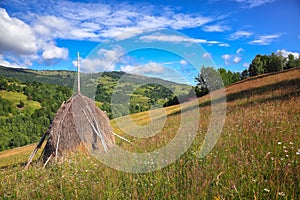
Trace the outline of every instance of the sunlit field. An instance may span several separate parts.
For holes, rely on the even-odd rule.
[[[174,163],[158,171],[142,174],[136,174],[121,172],[106,166],[94,158],[81,153],[73,154],[61,161],[50,163],[45,169],[39,161],[34,161],[28,170],[24,170],[24,164],[35,146],[31,145],[6,151],[0,153],[0,199],[158,199],[295,199],[300,199],[300,106],[300,68],[275,74],[258,76],[238,83],[226,88],[227,98],[227,112],[225,124],[218,142],[212,151],[205,158],[199,159],[199,151],[210,121],[211,109],[207,103],[209,95],[198,99],[200,111],[199,131],[189,150]],[[132,145],[117,139],[117,144],[131,151],[149,151],[165,145],[173,138],[176,133],[181,117],[178,106],[174,106],[167,109],[168,116],[164,128],[158,135],[148,139],[136,139],[124,134],[113,120],[112,124],[115,132],[131,140]],[[149,124],[149,112],[135,114],[131,116],[139,124]],[[183,107],[189,107],[191,103],[186,103]]]

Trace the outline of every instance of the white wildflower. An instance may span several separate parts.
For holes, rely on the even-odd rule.
[[[270,190],[266,188],[264,188],[265,193],[266,192],[270,192]]]
[[[278,192],[278,195],[281,196],[285,196],[285,193],[283,192]]]

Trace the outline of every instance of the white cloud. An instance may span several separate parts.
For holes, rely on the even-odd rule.
[[[268,45],[272,43],[273,41],[281,36],[280,34],[274,34],[270,35],[262,35],[258,36],[258,38],[249,42],[249,44],[256,45]]]
[[[180,59],[180,64],[183,65],[187,65],[188,64],[187,61],[182,59],[181,61]]]
[[[248,62],[244,63],[243,62],[243,66],[247,68],[249,67],[250,63],[246,63]]]
[[[150,62],[142,65],[128,65],[122,66],[121,65],[120,70],[125,72],[134,74],[143,75],[145,73],[157,74],[161,74],[163,73],[165,69],[164,66],[158,63],[154,62]]]
[[[240,63],[241,59],[242,60],[241,56],[241,52],[245,51],[244,50],[243,48],[238,48],[240,49],[237,49],[235,54],[226,54],[222,55],[222,59],[224,60],[226,66],[227,65],[232,64],[236,64]]]
[[[116,46],[112,49],[100,49],[98,50],[96,58],[90,59],[82,59],[81,64],[81,70],[84,72],[95,72],[112,71],[116,69],[116,64],[122,62],[123,60],[124,50],[121,46]],[[73,65],[76,66],[76,61],[73,61]]]
[[[141,36],[140,39],[141,40],[149,42],[157,41],[164,42],[183,43],[194,43],[212,45],[216,44],[220,46],[224,46],[227,47],[230,45],[228,44],[217,41],[208,41],[204,39],[200,39],[187,37],[179,35],[172,35],[157,33],[153,33],[155,34]]]
[[[203,52],[202,58],[211,58],[211,54],[207,52],[205,52],[204,54]]]
[[[259,7],[260,6],[265,5],[265,4],[274,2],[276,0],[234,0],[239,3],[243,3],[245,5],[249,8]]]
[[[226,65],[227,65],[231,62],[228,61],[231,59],[231,55],[229,54],[225,54],[223,55],[222,56],[223,61],[224,60]]]
[[[146,35],[139,38],[142,40],[151,42],[153,41],[170,42],[178,42],[178,43],[182,42],[193,43],[207,43],[207,40],[202,39],[198,39],[192,38],[176,35],[169,35],[157,33],[158,34]]]
[[[238,63],[242,60],[241,57],[235,56],[233,60],[233,62],[237,64]]]
[[[0,38],[0,52],[4,53],[5,52],[9,52],[17,54],[25,55],[32,54],[36,52],[38,48],[37,40],[34,33],[30,27],[30,26],[25,23],[17,18],[13,18],[9,16],[5,9],[0,8],[0,28],[1,26],[0,33],[1,37]]]
[[[217,24],[215,25],[208,25],[203,27],[202,30],[208,32],[222,32],[230,30],[230,27],[229,26],[219,25],[221,24]]]
[[[278,56],[280,54],[284,57],[288,57],[289,54],[291,54],[296,58],[298,58],[300,54],[300,53],[296,52],[286,51],[288,50],[284,49],[279,50],[278,48],[277,52]]]
[[[42,54],[42,58],[46,60],[59,59],[66,59],[68,56],[68,49],[64,48],[60,48],[55,46],[55,45],[50,44],[50,45],[46,47],[46,48]]]
[[[242,38],[248,38],[254,34],[252,32],[244,31],[238,31],[233,33],[232,33],[229,38],[233,40],[241,39]]]
[[[199,27],[209,22],[212,22],[214,19],[210,17],[207,17],[199,15],[181,14],[181,13],[173,16],[171,19],[173,22],[170,27],[171,28],[177,29],[190,28],[194,28]]]
[[[243,48],[239,48],[236,52],[237,56],[238,55],[242,52],[244,52],[244,49]]]
[[[226,43],[221,43],[217,45],[224,47],[229,47],[230,45]]]
[[[168,28],[179,30],[187,28],[195,28],[202,27],[210,23],[214,23],[225,17],[204,15],[197,13],[184,13],[177,9],[163,7],[162,9],[149,4],[137,4],[119,3],[117,7],[103,3],[96,3],[74,2],[66,0],[57,2],[53,1],[40,0],[38,5],[35,1],[23,1],[15,0],[10,3],[13,5],[16,18],[10,17],[5,10],[0,8],[0,51],[3,55],[3,60],[7,60],[7,55],[9,51],[19,55],[31,55],[30,59],[19,59],[24,61],[28,64],[34,59],[41,62],[63,58],[67,55],[67,49],[54,45],[57,39],[87,40],[94,41],[102,41],[106,39],[112,38],[121,40],[132,37],[145,32],[144,30]],[[217,41],[208,41],[204,39],[189,38],[176,36],[158,35],[142,39],[170,42],[181,42],[225,46],[230,45]],[[207,30],[216,31],[227,30],[229,27],[218,25],[212,25],[205,28]],[[90,62],[90,66],[95,65]],[[105,61],[101,60],[100,64]],[[40,57],[32,57],[36,55]]]

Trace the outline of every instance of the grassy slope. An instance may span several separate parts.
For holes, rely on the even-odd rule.
[[[12,102],[12,103],[16,108],[20,101],[23,101],[24,103],[24,107],[20,109],[19,110],[19,111],[24,112],[28,112],[32,114],[35,110],[41,108],[41,107],[40,103],[35,101],[29,100],[27,100],[27,96],[21,93],[9,91],[1,90],[0,92],[0,96],[4,99],[8,100],[8,101]]]
[[[196,158],[210,119],[210,108],[207,104],[209,96],[198,99],[201,106],[201,116],[199,133],[189,150],[174,163],[163,169],[155,172],[144,174],[132,174],[120,172],[105,166],[93,158],[79,155],[74,155],[69,161],[42,169],[38,163],[25,172],[22,167],[35,145],[18,148],[0,153],[0,198],[25,199],[31,198],[54,199],[62,198],[73,199],[179,199],[300,199],[300,122],[300,110],[299,106],[300,98],[300,68],[272,75],[264,75],[246,80],[226,88],[228,105],[225,125],[218,143],[209,155],[204,159]],[[179,105],[167,108],[169,115],[164,128],[158,135],[147,140],[130,138],[136,146],[128,145],[119,141],[118,142],[123,148],[131,150],[150,149],[167,144],[177,130],[180,115],[176,114],[180,109]],[[147,124],[149,120],[148,112],[131,115],[131,117],[140,124]],[[115,132],[123,133],[116,125],[112,120]],[[191,103],[186,103],[184,107],[189,107]]]

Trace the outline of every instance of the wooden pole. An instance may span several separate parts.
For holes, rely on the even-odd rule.
[[[44,133],[43,137],[41,138],[38,144],[30,156],[25,167],[25,169],[27,169],[32,161],[33,158],[38,150],[42,145],[42,144],[46,137],[47,133],[48,132]]]
[[[77,66],[78,74],[77,72],[78,80],[78,91],[77,91],[79,95],[80,91],[80,57],[79,52],[77,52],[78,56],[77,54]]]

